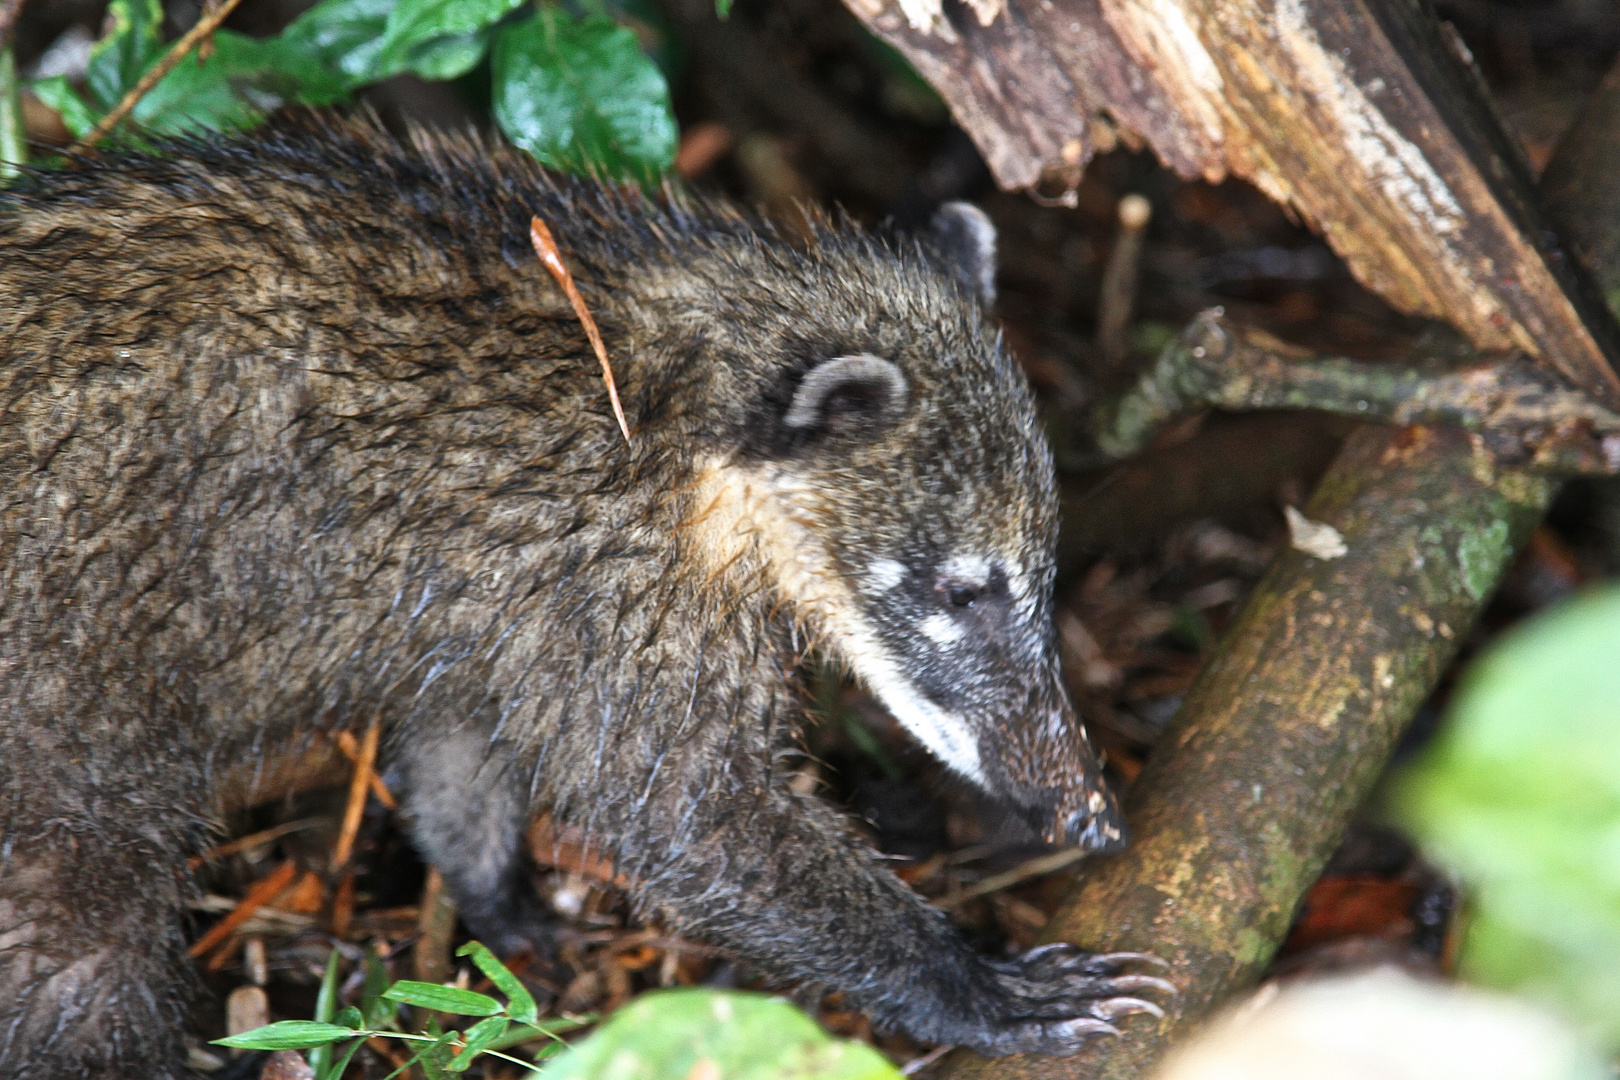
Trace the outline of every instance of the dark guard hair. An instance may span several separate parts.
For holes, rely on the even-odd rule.
[[[432,138],[406,148],[369,126],[296,114],[242,139],[172,143],[159,154],[106,154],[0,194],[0,973],[0,1076],[161,1078],[178,1075],[186,857],[204,845],[230,777],[261,766],[310,731],[383,720],[422,854],[442,869],[472,930],[503,951],[546,943],[546,921],[519,852],[529,815],[547,806],[613,855],[640,905],[681,933],[725,944],[777,974],[840,989],[884,1025],[989,1052],[1072,1050],[1159,982],[1064,945],[1000,960],[975,955],[945,919],[888,873],[822,802],[792,792],[780,767],[801,712],[790,675],[813,645],[841,659],[947,764],[1020,809],[1055,841],[1103,847],[1120,841],[1120,822],[1059,680],[1049,611],[1055,519],[1052,472],[1024,383],[980,309],[990,235],[971,207],[943,211],[941,241],[883,240],[829,224],[796,247],[727,208],[557,178],[508,149]],[[635,439],[625,447],[575,316],[528,245],[529,216],[548,221],[606,336]]]

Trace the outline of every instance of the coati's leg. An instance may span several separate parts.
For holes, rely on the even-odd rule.
[[[402,777],[405,809],[415,844],[425,860],[440,870],[460,915],[475,937],[503,956],[531,949],[542,956],[553,953],[556,921],[534,889],[532,869],[522,849],[530,819],[527,775],[521,775],[510,744],[490,738],[490,724],[471,722],[456,727],[410,729],[391,756]]]
[[[165,804],[167,777],[141,769],[156,762],[128,754],[116,770],[93,750],[78,753],[18,736],[16,709],[0,708],[0,1077],[39,1080],[170,1080],[184,1075],[180,1056],[187,975],[179,917],[186,884],[184,859],[197,817]]]
[[[1158,1008],[1134,993],[1171,987],[1160,979],[1120,972],[1132,958],[1090,955],[1068,946],[1047,947],[1002,960],[975,953],[948,919],[886,869],[833,809],[814,797],[797,796],[770,765],[775,754],[738,752],[736,746],[685,755],[638,777],[625,776],[628,754],[615,761],[616,781],[639,796],[579,810],[597,841],[615,852],[617,869],[631,879],[637,901],[681,933],[723,945],[774,973],[835,989],[879,1023],[928,1042],[965,1045],[990,1055],[1023,1052],[1072,1053],[1089,1037],[1112,1031],[1110,1018]]]

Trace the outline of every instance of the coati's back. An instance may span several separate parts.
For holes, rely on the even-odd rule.
[[[0,202],[0,830],[0,985],[25,988],[0,1004],[0,1074],[164,1076],[177,1048],[180,873],[217,806],[214,776],[265,757],[299,730],[382,721],[389,727],[418,844],[445,873],[474,932],[507,950],[546,944],[546,924],[518,852],[524,821],[543,805],[589,828],[675,929],[726,943],[783,974],[832,985],[916,1036],[1001,1050],[1067,1048],[1137,1002],[1121,993],[1152,984],[1080,953],[982,960],[853,841],[823,805],[794,795],[773,766],[796,724],[787,673],[810,643],[839,656],[947,764],[1022,808],[1055,838],[1101,846],[1120,833],[1058,679],[1048,615],[1054,514],[1050,469],[1025,389],[974,302],[976,218],[960,213],[928,244],[877,241],[839,228],[795,249],[724,210],[661,203],[547,175],[519,155],[455,142],[404,149],[368,128],[295,118],[241,142],[205,142],[44,175]],[[574,315],[526,245],[533,214],[550,223],[606,337],[634,437],[625,447]]]

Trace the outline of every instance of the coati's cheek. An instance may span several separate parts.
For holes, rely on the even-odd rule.
[[[905,578],[907,570],[904,564],[892,559],[876,559],[869,565],[861,581],[863,593],[875,598],[895,589]]]
[[[845,658],[857,675],[901,725],[943,763],[953,770],[982,787],[988,787],[988,780],[980,754],[977,737],[962,717],[935,704],[910,684],[888,658],[873,652],[852,651],[845,647]]]

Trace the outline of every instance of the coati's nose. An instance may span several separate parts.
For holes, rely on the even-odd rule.
[[[1125,846],[1128,839],[1123,816],[1112,793],[1102,786],[1081,792],[1061,804],[1046,838],[1049,842],[1066,847],[1077,847],[1088,851],[1105,852],[1119,850]]]

